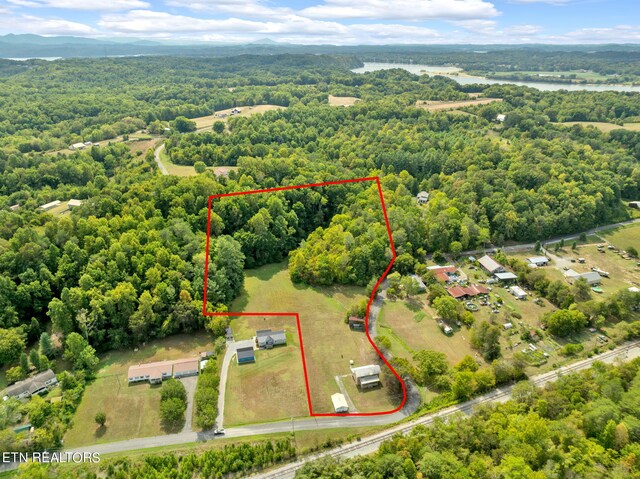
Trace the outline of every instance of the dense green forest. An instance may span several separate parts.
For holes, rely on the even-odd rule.
[[[379,175],[403,275],[424,263],[428,255],[468,250],[509,241],[532,241],[629,218],[623,199],[640,198],[640,133],[622,130],[608,133],[551,123],[576,118],[614,121],[640,115],[640,95],[623,93],[545,92],[512,86],[464,88],[443,77],[417,77],[399,69],[358,75],[349,72],[354,58],[286,55],[277,57],[199,58],[132,58],[36,62],[27,70],[8,72],[1,80],[0,147],[0,365],[13,382],[64,357],[70,369],[63,403],[49,421],[37,422],[41,440],[29,447],[56,447],[80,397],[84,381],[96,369],[96,353],[135,346],[146,340],[208,327],[215,335],[223,335],[225,323],[202,317],[208,196],[222,193]],[[209,307],[223,312],[242,289],[243,269],[288,259],[292,280],[324,285],[335,283],[366,285],[383,272],[391,256],[377,189],[370,182],[225,198],[214,203],[211,221],[212,238],[207,297]],[[78,140],[103,138],[178,117],[210,115],[216,108],[273,103],[289,108],[249,117],[230,117],[225,131],[181,134],[173,131],[166,140],[167,151],[174,163],[237,166],[228,176],[216,176],[210,169],[194,177],[160,176],[151,151],[134,155],[126,144],[106,144],[66,155],[46,152]],[[504,101],[468,109],[467,115],[428,111],[414,107],[417,100],[452,100],[466,98],[466,91],[477,91]],[[82,205],[62,215],[38,211],[38,204],[73,198],[84,200]],[[362,101],[346,109],[327,105],[328,94],[358,96]],[[557,288],[539,284],[558,305],[566,308],[572,297]],[[415,195],[423,189],[431,193],[428,208],[417,205]],[[507,113],[503,126],[494,121],[497,113]]]

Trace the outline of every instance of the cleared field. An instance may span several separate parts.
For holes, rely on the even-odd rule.
[[[381,311],[379,322],[381,329],[378,334],[396,338],[396,348],[392,338],[392,354],[410,359],[414,353],[423,350],[431,350],[444,353],[452,365],[460,361],[466,355],[474,356],[475,352],[469,342],[469,332],[465,328],[456,331],[453,335],[447,336],[442,332],[434,318],[436,314],[426,305],[426,301],[386,301]]]
[[[343,97],[328,95],[328,101],[329,105],[336,106],[351,106],[360,101],[360,99],[355,97]]]
[[[473,98],[475,99],[456,101],[420,101],[416,102],[416,107],[422,108],[430,111],[441,110],[456,109],[468,106],[482,105],[502,101],[502,99],[496,98]]]
[[[244,424],[266,422],[287,419],[293,417],[305,416],[309,415],[302,363],[297,331],[291,326],[292,318],[288,318],[287,332],[287,345],[268,350],[256,350],[256,363],[239,365],[233,360],[229,368],[225,402],[225,426],[235,426]],[[280,328],[270,321],[269,327]],[[247,318],[238,318],[237,321]]]
[[[67,204],[69,202],[66,200],[61,200],[61,204],[44,212],[45,213],[50,214],[53,216],[59,216],[68,215],[70,211]]]
[[[150,149],[154,148],[156,144],[159,140],[159,138],[150,138],[146,139],[142,139],[135,141],[131,141],[127,143],[130,149],[131,153],[143,152],[143,153]]]
[[[231,116],[231,111],[235,108],[231,108],[223,110],[215,112],[215,114],[202,117],[192,118],[191,120],[196,122],[196,126],[197,130],[210,129],[216,121],[224,121]],[[286,108],[278,105],[255,105],[253,106],[240,106],[236,108],[241,109],[241,113],[232,116],[250,116],[254,114]],[[219,115],[229,115],[225,118],[220,118]]]
[[[170,175],[185,177],[197,176],[194,166],[184,165],[177,165],[171,162],[171,160],[164,147],[160,152],[160,159]],[[231,166],[217,166],[215,167],[207,167],[207,169],[213,171],[218,176],[224,176],[228,177],[231,171],[237,171],[239,167]]]
[[[143,383],[129,386],[127,382],[127,372],[130,365],[156,361],[195,357],[201,351],[210,350],[212,343],[210,335],[204,332],[197,332],[189,335],[178,335],[168,338],[151,342],[137,351],[114,351],[109,353],[101,360],[96,379],[87,386],[70,428],[65,435],[65,446],[69,447],[164,434],[169,431],[163,429],[159,415],[160,387]],[[100,411],[105,412],[107,416],[107,423],[105,428],[97,428],[94,420],[95,414]]]
[[[613,229],[599,232],[599,234],[616,247],[622,249],[627,249],[630,245],[640,251],[640,223],[636,223],[628,226],[623,226]]]
[[[580,125],[586,127],[590,126],[598,129],[604,132],[609,132],[616,129],[624,129],[634,131],[640,131],[640,123],[627,123],[622,126],[609,123],[605,122],[597,122],[579,121],[574,122],[567,122],[557,123],[555,124],[566,126]]]
[[[356,367],[376,362],[377,355],[363,332],[351,331],[344,322],[344,317],[348,308],[364,297],[364,289],[356,287],[312,287],[292,283],[285,264],[275,264],[246,272],[244,291],[231,307],[232,311],[262,311],[299,312],[314,412],[333,412],[330,395],[340,391],[335,381],[335,376],[349,374],[350,368],[349,360],[353,360]],[[382,410],[392,410],[400,401],[400,397],[395,403],[387,397],[384,388],[367,393],[367,400],[360,401],[362,393],[351,397],[357,409],[365,413],[371,400],[369,396],[380,395],[380,403],[387,405]],[[232,329],[238,320],[233,319]]]

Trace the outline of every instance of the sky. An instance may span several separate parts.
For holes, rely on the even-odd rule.
[[[205,41],[232,43],[269,39],[278,42],[306,44],[362,45],[367,44],[449,44],[471,43],[486,44],[549,43],[557,44],[640,43],[640,0],[0,0],[0,33],[30,33],[42,35],[70,35],[97,38],[141,38],[184,42]]]

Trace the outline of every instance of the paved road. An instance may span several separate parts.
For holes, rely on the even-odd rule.
[[[309,461],[327,456],[346,458],[369,454],[378,450],[381,443],[396,434],[406,434],[418,425],[429,425],[437,418],[443,419],[456,414],[470,414],[476,406],[486,403],[493,403],[506,402],[510,397],[512,386],[497,389],[490,393],[466,402],[391,428],[363,440],[354,442],[319,453],[304,457],[292,463],[252,476],[255,479],[289,479],[294,477],[296,471]],[[588,368],[596,361],[607,363],[613,363],[617,361],[627,361],[640,356],[640,340],[620,346],[615,349],[548,373],[533,377],[531,380],[536,386],[541,387],[560,378],[564,374],[575,372]]]
[[[541,243],[546,244],[550,244],[558,242],[563,239],[566,241],[577,240],[583,232],[585,235],[597,235],[598,232],[609,229],[634,223],[640,222],[640,218],[636,218],[630,220],[601,226],[579,233],[555,237],[550,239],[541,240]],[[473,255],[483,253],[491,253],[500,250],[506,252],[515,252],[533,249],[535,247],[535,243],[524,243],[509,246],[499,247],[492,245],[489,247],[484,249],[470,250],[462,252],[463,255]]]
[[[154,156],[156,163],[157,163],[160,170],[163,175],[167,175],[169,174],[167,170],[163,164],[160,158],[161,151],[165,148],[164,143],[164,142],[156,148],[154,152]]]

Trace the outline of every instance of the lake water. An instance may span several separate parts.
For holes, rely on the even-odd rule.
[[[455,75],[455,73],[463,71],[460,68],[443,66],[433,66],[414,64],[402,64],[365,62],[363,67],[351,70],[355,73],[363,73],[380,70],[397,68],[401,68],[418,75],[423,74],[428,74],[432,75],[439,74],[452,79],[462,85],[473,84],[493,85],[494,84],[512,84],[521,86],[525,86],[538,89],[542,91],[555,91],[559,90],[578,91],[611,91],[640,92],[640,86],[620,85],[575,84],[544,82],[532,82],[488,79],[484,77],[465,75]]]

